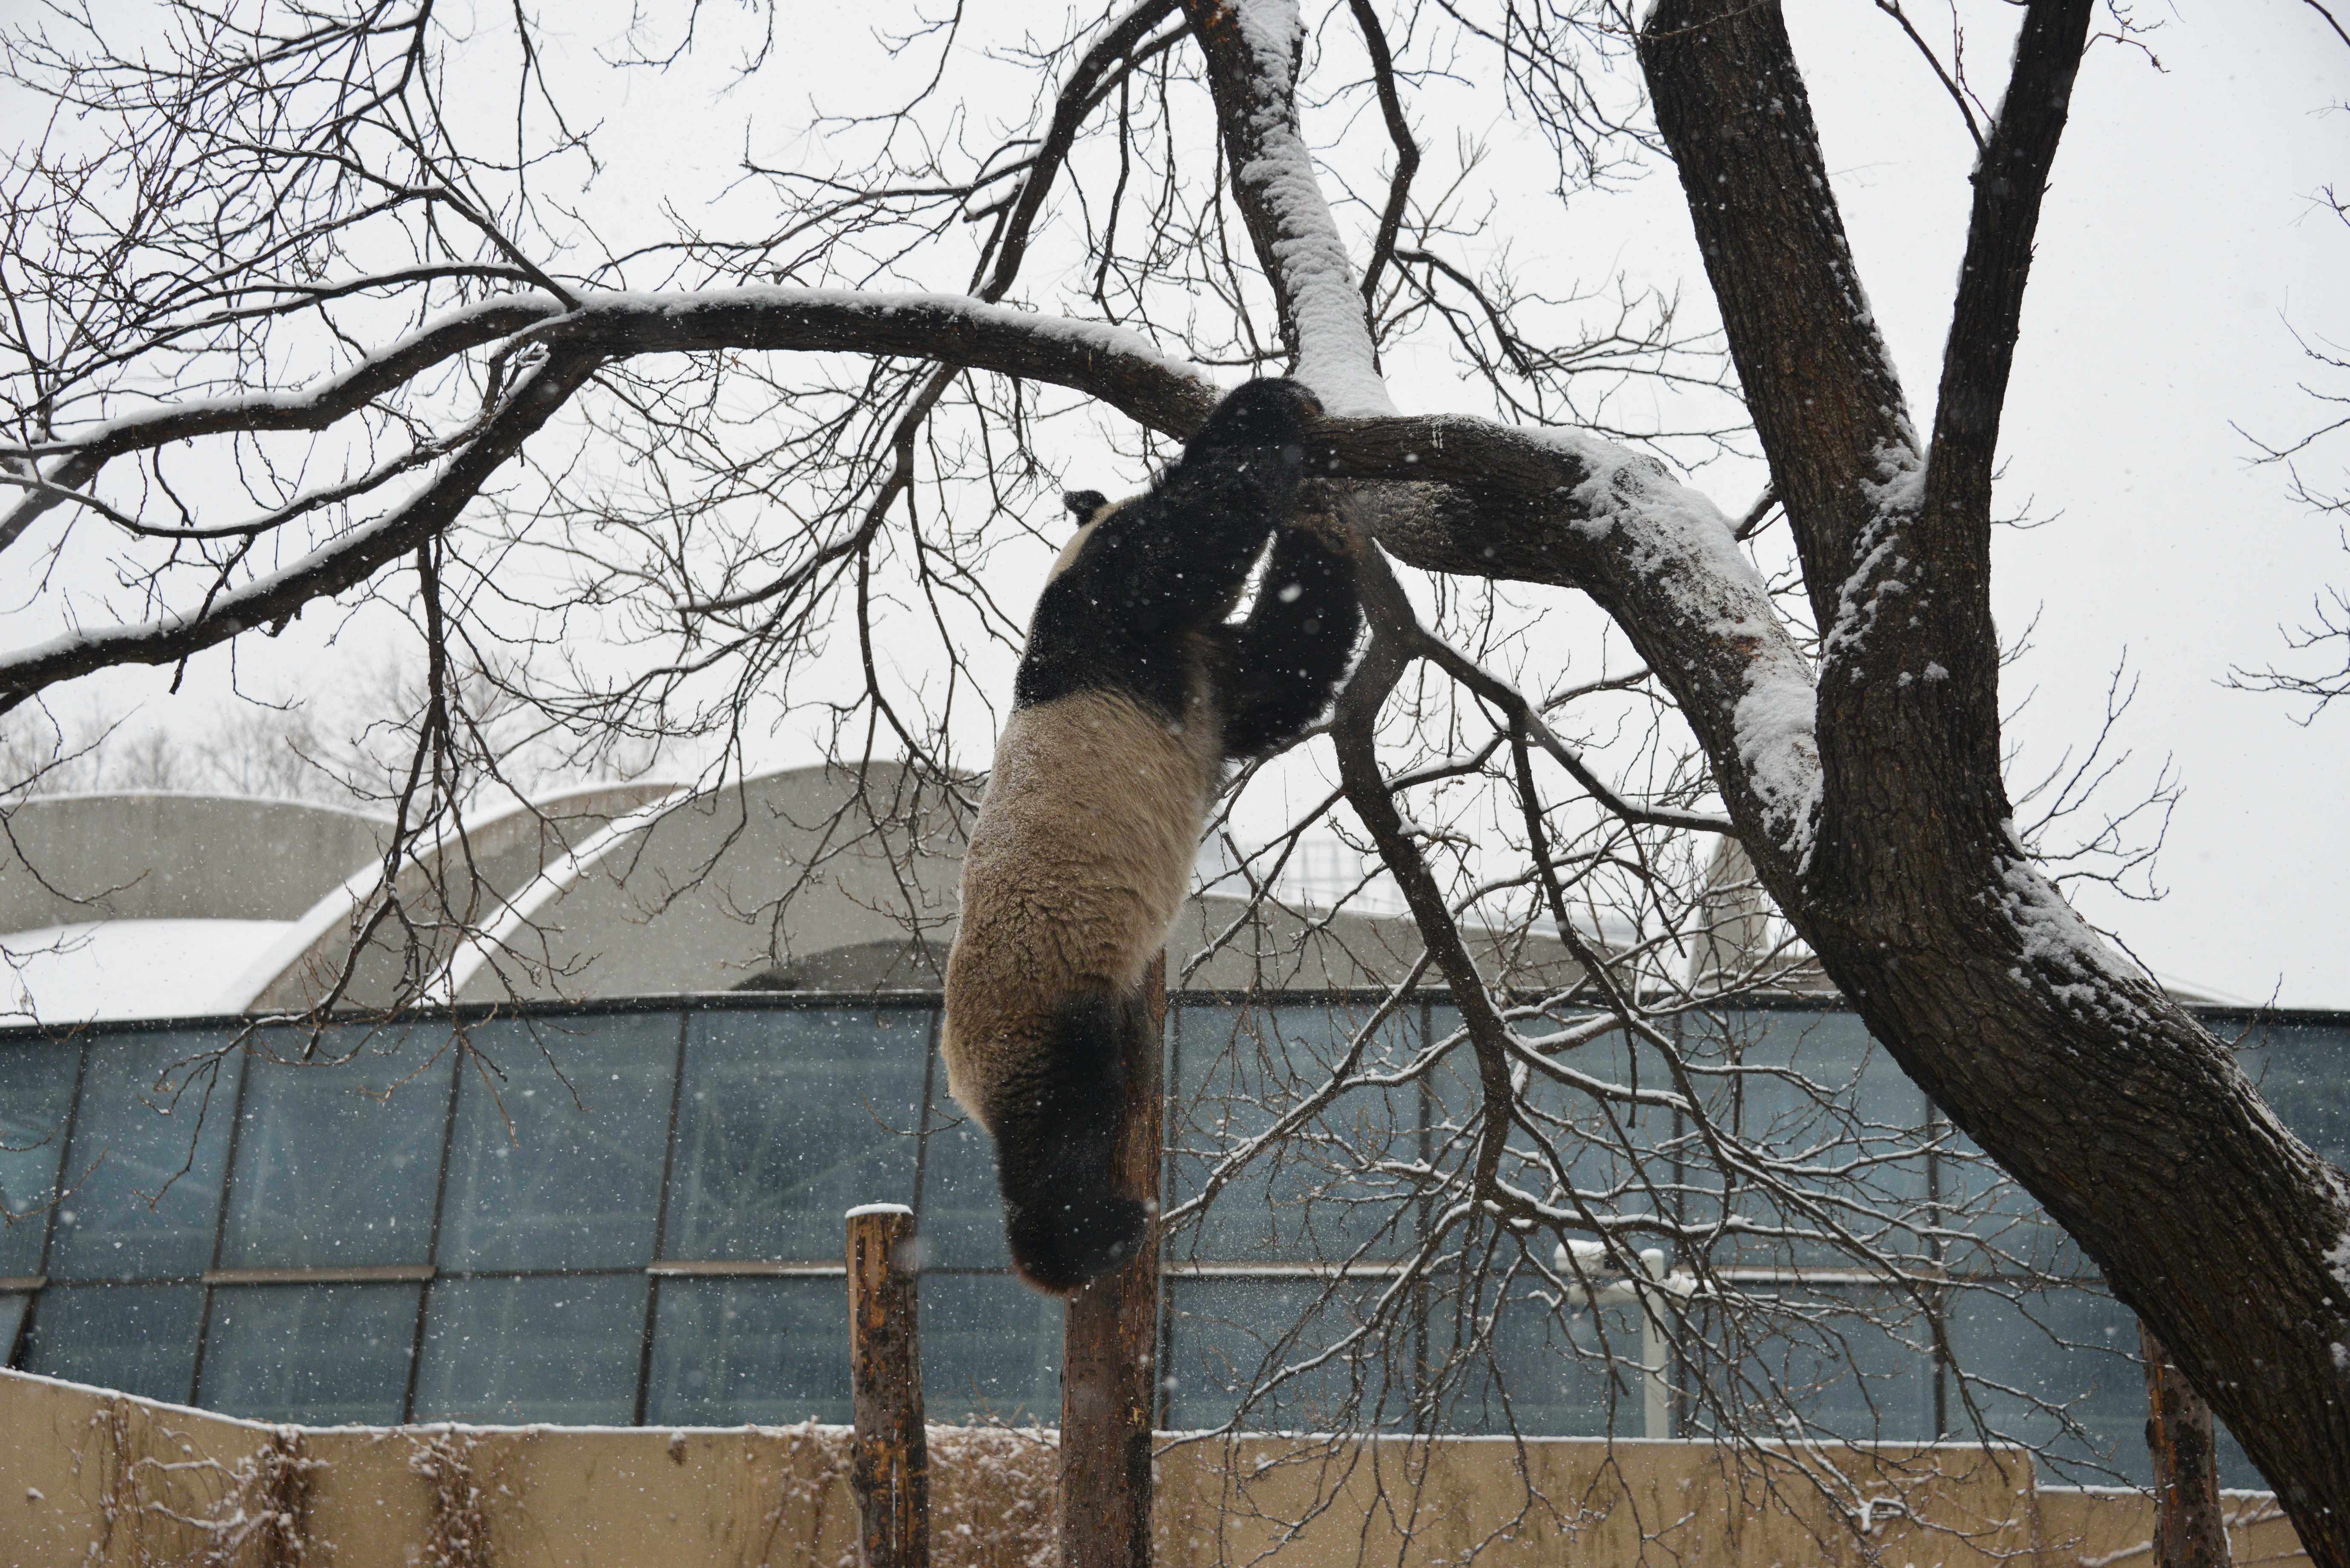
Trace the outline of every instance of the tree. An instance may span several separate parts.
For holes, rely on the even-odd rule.
[[[1057,388],[1178,438],[1213,403],[1209,366],[1288,369],[1324,398],[1315,464],[1391,559],[1432,577],[1419,596],[1373,557],[1374,641],[1328,728],[1341,797],[1399,890],[1457,1006],[1474,1102],[1440,1181],[1450,1236],[1591,1233],[1618,1265],[1666,1219],[1594,1211],[1554,1149],[1547,1189],[1516,1179],[1513,1135],[1548,1147],[1523,1085],[1542,1076],[1612,1103],[1700,1106],[1695,1084],[1620,1085],[1576,1073],[1563,1054],[1613,1031],[1681,1060],[1658,1020],[1725,993],[1649,994],[1667,948],[1638,937],[1602,953],[1569,906],[1608,889],[1682,937],[1708,923],[1691,836],[1734,838],[1775,906],[1901,1066],[2073,1234],[2245,1443],[2321,1564],[2350,1568],[2350,1287],[2340,1262],[2350,1202],[2337,1175],[2280,1125],[2218,1042],[2074,914],[2019,828],[2002,776],[1989,574],[1993,459],[2036,226],[2095,3],[2029,0],[2000,109],[1981,118],[1971,219],[1930,431],[1920,431],[1864,304],[1794,53],[1775,5],[1664,0],[1641,23],[1612,6],[1334,10],[1325,49],[1346,51],[1391,151],[1367,247],[1336,220],[1304,115],[1305,24],[1284,0],[1141,0],[995,67],[1047,82],[1033,123],[972,154],[945,77],[961,18],[920,26],[901,42],[910,88],[887,112],[822,122],[836,161],[747,162],[736,201],[619,246],[549,187],[595,146],[528,19],[465,44],[428,2],[209,7],[182,0],[168,50],[131,53],[74,16],[14,38],[14,70],[72,113],[14,164],[5,276],[11,427],[0,549],[60,560],[101,528],[147,609],[0,656],[0,703],[13,709],[97,671],[185,661],[344,597],[397,601],[426,650],[415,750],[398,794],[403,843],[440,831],[496,758],[459,700],[469,682],[509,692],[580,751],[681,732],[738,759],[760,698],[822,673],[837,628],[847,672],[820,698],[846,750],[885,744],[966,807],[953,742],[978,664],[905,675],[897,636],[925,625],[940,644],[1016,636],[982,567],[1041,488]],[[1555,148],[1562,182],[1601,178],[1648,132],[1605,69],[1628,41],[1680,181],[1799,572],[1783,598],[1741,550],[1742,524],[1624,439],[1590,389],[1612,374],[1690,375],[1665,303],[1632,297],[1612,330],[1554,336],[1547,298],[1448,259],[1458,206],[1422,192],[1390,22],[1490,58]],[[1533,696],[1491,666],[1513,645],[1452,605],[1510,585],[1575,590],[1603,610],[1640,665]],[[1463,877],[1540,913],[1582,963],[1582,1024],[1538,1040],[1470,950]],[[1558,716],[1601,699],[1674,715],[1704,769],[1606,779]],[[1421,330],[1450,334],[1507,416],[1398,413],[1381,371]],[[1517,860],[1492,874],[1398,801],[1467,775],[1489,781]],[[203,442],[254,498],[242,516],[182,503],[182,443]],[[1084,319],[1010,304],[1046,244],[1087,284]],[[1789,1168],[1719,1139],[1714,1153],[1865,1252]],[[629,69],[676,68],[708,20],[693,11],[667,39],[636,27],[613,57]],[[494,654],[501,639],[543,655],[526,677]],[[509,72],[493,126],[477,72]],[[1399,727],[1434,754],[1399,765]],[[1581,793],[1545,795],[1538,763]]]

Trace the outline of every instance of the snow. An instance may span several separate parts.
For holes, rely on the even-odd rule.
[[[1293,88],[1305,28],[1295,0],[1243,0],[1237,8],[1238,27],[1256,63],[1258,155],[1236,171],[1239,182],[1254,188],[1279,226],[1273,260],[1295,324],[1298,361],[1295,375],[1319,396],[1327,413],[1344,417],[1390,415],[1397,411],[1379,370],[1355,269],[1315,175],[1312,156],[1297,129]]]
[[[0,936],[7,970],[0,974],[0,1006],[11,1021],[30,1020],[47,1023],[204,1015],[236,1011],[239,1003],[224,996],[223,975],[239,976],[296,927],[292,921],[175,919],[75,923]]]
[[[1816,736],[1816,696],[1814,676],[1771,604],[1767,587],[1739,546],[1730,520],[1704,494],[1676,481],[1658,461],[1573,431],[1527,431],[1574,458],[1589,475],[1571,494],[1585,514],[1569,524],[1596,544],[1614,539],[1631,568],[1655,584],[1678,615],[1704,628],[1712,639],[1746,653],[1745,688],[1731,714],[1738,755],[1773,843],[1801,866],[1807,864],[1821,804],[1822,778]]]
[[[845,1211],[844,1219],[854,1219],[864,1217],[899,1215],[910,1217],[913,1211],[910,1207],[903,1204],[886,1202],[877,1202],[854,1206]]]
[[[2001,866],[2001,903],[2020,940],[2022,958],[2057,996],[2083,1009],[2099,1008],[2106,987],[2142,981],[2065,901],[2058,888],[2038,869],[2010,823],[2006,824],[2009,855]]]
[[[1912,433],[1904,444],[1881,447],[1873,454],[1878,470],[1876,480],[1862,485],[1874,503],[1873,515],[1854,544],[1855,564],[1839,589],[1837,612],[1823,643],[1824,656],[1833,660],[1857,651],[1888,598],[1907,594],[1910,587],[1903,576],[1910,562],[1899,553],[1903,525],[1916,519],[1923,504],[1927,466]]]
[[[1740,758],[1747,772],[1749,784],[1763,805],[1765,819],[1775,842],[1802,863],[1807,859],[1820,804],[1822,781],[1816,739],[1816,699],[1814,688],[1804,673],[1758,662],[1750,668],[1748,690],[1734,710],[1733,720]]]

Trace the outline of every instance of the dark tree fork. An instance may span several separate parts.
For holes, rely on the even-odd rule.
[[[214,400],[0,448],[0,480],[26,493],[0,525],[0,552],[60,504],[111,514],[89,491],[105,470],[188,437],[324,428],[473,354],[495,356],[477,417],[363,482],[395,499],[263,576],[233,553],[202,603],[0,656],[0,709],[109,666],[174,663],[391,568],[439,537],[565,403],[638,356],[821,350],[918,362],[860,529],[775,580],[681,615],[777,603],[859,546],[910,481],[916,432],[954,375],[985,371],[1075,388],[1167,434],[1185,434],[1212,404],[1211,379],[1135,335],[1003,306],[1076,125],[1111,99],[1137,60],[1196,48],[1214,93],[1232,197],[1276,299],[1285,348],[1332,411],[1318,456],[1389,554],[1418,568],[1581,589],[1616,621],[1665,685],[1703,750],[1728,815],[1676,826],[1734,832],[1777,903],[1898,1063],[2075,1237],[2250,1450],[2323,1568],[2350,1568],[2350,1295],[2338,1268],[2350,1207],[2335,1174],[2269,1114],[2226,1048],[2081,924],[2016,840],[2002,781],[1989,556],[1991,463],[2038,217],[2091,21],[2092,0],[2031,0],[2002,110],[1986,134],[1932,428],[1923,435],[1868,317],[1779,9],[1747,0],[1660,0],[1638,45],[1824,640],[1815,673],[1718,510],[1646,459],[1600,439],[1457,416],[1398,416],[1387,402],[1357,277],[1406,265],[1388,222],[1372,257],[1352,258],[1321,194],[1296,109],[1294,12],[1253,0],[1142,0],[1076,61],[1014,195],[988,212],[998,227],[967,295],[896,296],[758,286],[660,296],[556,287],[510,243],[467,276],[494,291],[307,392]],[[1514,1047],[1392,795],[1401,786],[1371,745],[1378,703],[1408,661],[1430,659],[1507,719],[1523,778],[1542,751],[1613,810],[1527,702],[1413,624],[1409,602],[1372,581],[1377,640],[1334,724],[1347,799],[1377,838],[1464,1014],[1490,1106],[1472,1173],[1491,1213],[1548,1223],[1496,1177]],[[260,538],[339,499],[323,491],[244,522],[199,520],[209,537]],[[754,615],[690,645],[682,668],[776,634]],[[1643,1032],[1636,998],[1610,994],[1627,1031]],[[1541,888],[1573,946],[1557,887]],[[1384,209],[1400,212],[1409,159]]]

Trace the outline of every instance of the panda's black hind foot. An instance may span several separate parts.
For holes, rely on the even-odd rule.
[[[1148,1217],[1142,1204],[1130,1199],[1087,1194],[1059,1202],[1017,1206],[1007,1213],[1007,1238],[1015,1272],[1030,1286],[1053,1294],[1069,1295],[1134,1258],[1148,1234]]]

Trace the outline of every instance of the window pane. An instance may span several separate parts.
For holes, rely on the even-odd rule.
[[[1058,1425],[1060,1404],[1060,1362],[1065,1314],[1061,1302],[1027,1289],[1007,1274],[922,1274],[919,1311],[924,1400],[928,1420],[953,1425],[996,1421],[1010,1425]]]
[[[2033,1445],[2050,1461],[2052,1484],[2109,1484],[2117,1471],[2135,1484],[2145,1484],[2151,1466],[2144,1438],[2147,1395],[2137,1355],[2137,1330],[2133,1315],[2101,1292],[2061,1287],[2009,1300],[1979,1289],[1959,1292],[1951,1303],[1950,1330],[1953,1352],[1970,1395],[1993,1436]],[[1975,1429],[1954,1377],[1946,1406],[1953,1437],[1972,1438]]]
[[[65,1127],[81,1049],[80,1043],[21,1039],[0,1044],[0,1276],[30,1276],[41,1269],[44,1239],[65,1142]]]
[[[1407,1417],[1413,1373],[1412,1335],[1408,1312],[1310,1371],[1263,1388],[1274,1373],[1322,1354],[1356,1331],[1378,1289],[1378,1282],[1306,1279],[1174,1279],[1166,1285],[1170,1324],[1166,1409],[1169,1429],[1197,1430],[1221,1428],[1239,1414],[1243,1430],[1327,1430],[1394,1424]],[[1264,1392],[1242,1407],[1250,1390],[1262,1387]]]
[[[1802,1201],[1762,1194],[1746,1182],[1738,1212],[1748,1221],[1786,1233],[1728,1240],[1716,1251],[1717,1263],[1833,1264],[1852,1255],[1833,1240],[1818,1239],[1839,1226],[1875,1248],[1913,1254],[1927,1251],[1926,1099],[1849,1012],[1774,1010],[1728,1015],[1720,1028],[1710,1022],[1688,1030],[1685,1050],[1711,1069],[1702,1098],[1716,1123],[1807,1169],[1783,1178],[1798,1191],[1819,1195],[1821,1213]],[[1721,1187],[1721,1174],[1690,1139],[1689,1185],[1699,1191]],[[1720,1208],[1693,1196],[1689,1217],[1708,1221]]]
[[[711,1012],[691,1015],[678,1117],[676,1172],[664,1252],[671,1258],[704,1260],[764,1259],[834,1262],[844,1255],[844,1211],[861,1203],[910,1200],[931,1014],[917,1009],[792,1008],[769,1012]]]
[[[646,1417],[650,1425],[786,1425],[809,1420],[843,1424],[850,1419],[847,1293],[842,1278],[661,1279]]]
[[[401,1418],[410,1362],[412,1357],[421,1286],[411,1284],[215,1287],[198,1402],[206,1407],[247,1417],[315,1425],[395,1423]]]
[[[1222,1188],[1194,1230],[1173,1238],[1173,1256],[1223,1261],[1303,1261],[1393,1256],[1409,1247],[1418,1214],[1405,1184],[1367,1168],[1373,1160],[1414,1158],[1419,1136],[1418,1089],[1350,1091],[1272,1148],[1262,1151]],[[1373,1010],[1298,1006],[1254,1010],[1185,1006],[1177,1016],[1176,1092],[1170,1203],[1183,1203],[1201,1190],[1211,1172],[1322,1086]],[[1392,1071],[1417,1050],[1419,1018],[1416,1006],[1385,1020],[1364,1050],[1357,1071]]]
[[[629,1275],[441,1280],[430,1288],[413,1414],[415,1420],[623,1425],[632,1422],[645,1321],[647,1277]]]
[[[1647,1437],[1643,1357],[1648,1354],[1637,1309],[1626,1303],[1592,1308],[1577,1298],[1562,1307],[1545,1279],[1522,1263],[1507,1267],[1498,1260],[1466,1275],[1451,1270],[1430,1277],[1424,1291],[1428,1319],[1423,1373],[1442,1399],[1444,1431],[1460,1435]]]
[[[937,1075],[926,1147],[919,1221],[922,1265],[926,1269],[947,1268],[1004,1269],[1010,1266],[992,1139],[962,1108],[945,1095],[943,1067]]]
[[[1953,1234],[1945,1246],[1950,1267],[1960,1273],[2095,1279],[2095,1270],[2077,1245],[2045,1212],[2035,1200],[1970,1138],[1953,1130],[1946,1135],[1937,1158],[1939,1200],[1945,1228]]]
[[[329,1031],[311,1063],[273,1061],[258,1055],[249,1064],[221,1257],[222,1267],[425,1263],[442,1154],[453,1050],[446,1049],[446,1024],[366,1034],[357,1030]],[[265,1038],[264,1050],[298,1051],[298,1036],[278,1032]]]
[[[2337,1166],[2350,1160],[2350,1030],[2326,1025],[2289,1023],[2262,1027],[2240,1052],[2240,1060],[2277,1113],[2293,1132]]]
[[[641,1266],[651,1259],[676,1060],[678,1015],[654,1012],[501,1021],[470,1031],[473,1052],[462,1073],[438,1251],[442,1269],[532,1270]]]
[[[2136,1317],[2097,1288],[2061,1288],[2031,1293],[2012,1301],[1979,1290],[1960,1293],[1950,1314],[1953,1348],[1969,1390],[1994,1435],[2039,1445],[2054,1463],[2043,1465],[2044,1484],[2109,1484],[2116,1470],[2136,1484],[2146,1484],[2151,1469],[2144,1438],[2146,1398]],[[2222,1487],[2266,1490],[2267,1486],[2224,1423],[2215,1423],[2219,1478]],[[1950,1436],[1969,1440],[1975,1431],[1953,1376],[1946,1404]],[[2066,1415],[2080,1430],[2065,1431]]]
[[[139,1032],[99,1036],[92,1041],[68,1167],[78,1174],[74,1191],[61,1203],[47,1272],[53,1278],[195,1277],[211,1262],[243,1052],[204,1061],[190,1060],[223,1046],[229,1037],[218,1033]]]
[[[1929,1325],[1913,1300],[1895,1291],[1864,1287],[1842,1289],[1790,1285],[1751,1284],[1730,1303],[1699,1301],[1674,1336],[1688,1386],[1706,1391],[1690,1415],[1690,1436],[1717,1431],[1732,1423],[1749,1432],[1784,1429],[1790,1416],[1801,1421],[1804,1434],[1856,1441],[1921,1441],[1934,1437],[1932,1337]]]
[[[53,1286],[42,1292],[34,1314],[25,1366],[34,1372],[177,1404],[188,1404],[196,1359],[202,1305],[202,1287],[192,1285]]]
[[[1672,1082],[1664,1057],[1651,1046],[1631,1044],[1619,1031],[1546,1052],[1563,1069],[1589,1082],[1565,1082],[1539,1073],[1530,1075],[1522,1102],[1539,1136],[1518,1128],[1508,1142],[1501,1176],[1513,1184],[1545,1196],[1556,1208],[1586,1210],[1596,1216],[1646,1215],[1657,1210],[1659,1191],[1668,1193],[1687,1133],[1666,1106],[1640,1103],[1636,1096],[1670,1091]],[[1431,1158],[1442,1168],[1458,1171],[1470,1161],[1483,1104],[1475,1054],[1465,1040],[1453,1044],[1428,1079]],[[1447,1005],[1431,1009],[1431,1042],[1441,1044],[1462,1028],[1458,1010]],[[1522,1037],[1535,1044],[1562,1026],[1528,1019],[1517,1024]]]

